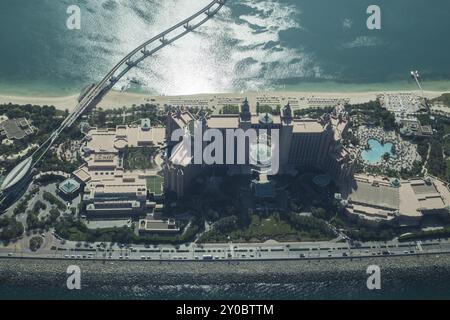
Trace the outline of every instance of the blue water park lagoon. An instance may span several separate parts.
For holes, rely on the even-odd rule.
[[[368,147],[370,147],[362,152],[362,156],[363,160],[370,164],[376,164],[382,161],[383,160],[383,156],[387,153],[389,154],[391,158],[395,158],[395,154],[393,152],[393,145],[391,142],[387,142],[383,144],[379,141],[376,139],[369,139],[368,142]]]

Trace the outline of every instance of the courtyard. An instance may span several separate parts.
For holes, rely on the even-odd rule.
[[[155,166],[155,161],[154,159],[157,153],[157,148],[150,148],[144,147],[142,148],[126,148],[123,152],[123,159],[124,169],[129,171],[138,170],[144,170],[153,169]]]

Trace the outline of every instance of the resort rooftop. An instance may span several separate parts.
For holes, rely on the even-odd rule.
[[[398,210],[399,208],[400,199],[399,192],[398,188],[393,187],[387,184],[373,183],[369,183],[365,181],[361,181],[355,180],[356,185],[354,191],[350,196],[351,202],[362,204],[372,207],[386,208],[392,210]]]
[[[309,119],[300,119],[302,120],[295,119],[293,122],[293,132],[296,133],[320,133],[324,131],[325,129],[324,125],[323,125],[319,122],[317,120]]]
[[[229,129],[235,129],[239,128],[239,116],[237,115],[214,115],[214,116],[207,119],[207,124],[209,128],[214,129],[222,129],[220,128]]]
[[[344,196],[348,202],[348,209],[350,213],[357,214],[366,219],[371,220],[375,216],[389,220],[393,218],[392,213],[396,216],[415,219],[416,222],[425,215],[430,214],[434,214],[449,215],[450,193],[447,184],[437,179],[418,179],[398,181],[398,183],[384,179],[361,175],[357,175],[350,192]]]
[[[15,140],[13,139],[19,140],[25,137],[34,133],[35,129],[33,126],[31,126],[28,120],[24,118],[17,119],[11,119],[0,122],[0,136],[4,135],[10,140]]]
[[[128,175],[123,177],[116,177],[104,178],[100,181],[93,181],[88,184],[85,191],[91,195],[89,196],[93,199],[100,197],[105,197],[109,195],[122,196],[122,197],[127,195],[139,197],[146,197],[147,193],[147,185],[146,180],[141,178],[137,175]]]
[[[115,129],[100,129],[94,128],[89,131],[89,136],[86,148],[97,153],[115,153],[127,147],[135,147],[157,145],[163,144],[165,141],[165,129],[161,127],[152,127],[151,129],[143,128],[139,126],[119,126]]]
[[[157,232],[166,233],[176,233],[180,231],[180,230],[176,225],[176,224],[174,220],[166,220],[168,221],[149,219],[141,219],[139,222],[139,232],[148,233],[159,233]]]
[[[447,188],[439,181],[426,181],[417,179],[419,180],[412,180],[404,184],[400,187],[402,199],[401,203],[400,210],[411,215],[419,215],[424,212],[444,210],[450,203],[450,199]],[[440,185],[441,192],[438,191],[436,185]]]

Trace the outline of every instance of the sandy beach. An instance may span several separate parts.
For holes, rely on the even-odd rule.
[[[274,107],[278,105],[284,105],[289,102],[294,109],[311,107],[336,101],[344,101],[354,104],[367,102],[376,99],[377,95],[382,94],[387,94],[410,93],[420,95],[420,91],[403,91],[361,92],[350,92],[340,93],[332,92],[328,93],[320,92],[290,92],[280,91],[268,92],[264,91],[256,92],[209,94],[183,95],[177,96],[153,96],[148,94],[112,91],[110,91],[97,106],[105,110],[126,107],[148,103],[155,104],[161,107],[165,105],[186,106],[219,108],[225,105],[239,105],[244,98],[248,98],[251,106],[254,108],[258,102],[262,105],[270,105]],[[62,97],[48,97],[16,96],[0,95],[0,104],[6,104],[11,103],[15,104],[52,105],[61,110],[71,110],[76,106],[78,95],[74,95]],[[430,99],[435,98],[446,92],[439,91],[427,91],[423,94]]]

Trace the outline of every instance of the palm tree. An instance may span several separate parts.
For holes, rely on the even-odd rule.
[[[396,147],[397,146],[393,145],[392,144],[391,153],[395,155],[397,151],[396,148]]]

